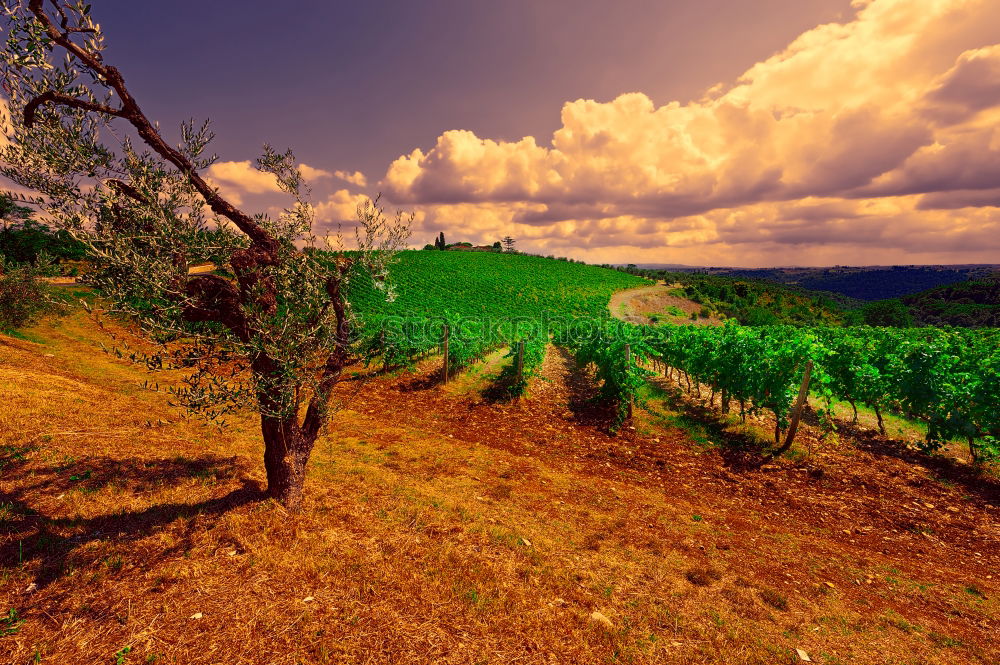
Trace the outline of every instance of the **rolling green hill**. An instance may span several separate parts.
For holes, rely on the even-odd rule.
[[[383,314],[401,316],[435,317],[447,314],[462,316],[538,317],[544,312],[566,316],[609,317],[608,304],[611,294],[622,289],[649,284],[648,280],[615,270],[528,255],[485,252],[462,252],[403,251],[391,269],[391,282],[398,295],[392,303],[385,303],[384,295],[372,289],[370,283],[355,285],[352,303],[362,315]]]
[[[863,405],[872,399],[878,420],[897,403],[954,432],[955,414],[994,419],[995,391],[996,355],[958,362],[979,331],[872,331],[686,326],[650,328],[657,336],[626,354],[610,343],[552,350],[534,391],[516,404],[499,404],[440,385],[437,356],[415,366],[414,374],[360,373],[335,385],[336,410],[313,451],[302,509],[295,513],[264,499],[259,420],[241,409],[220,429],[181,416],[167,391],[145,390],[147,368],[102,351],[110,333],[141,348],[148,344],[110,315],[100,322],[78,311],[38,323],[23,339],[0,339],[0,460],[5,538],[0,539],[0,640],[13,663],[164,663],[260,662],[261,654],[280,654],[284,662],[319,663],[362,660],[374,653],[420,664],[448,656],[527,662],[525,644],[562,662],[794,662],[796,648],[822,662],[885,663],[884,654],[901,653],[925,663],[994,662],[997,616],[995,483],[967,469],[875,435]],[[619,272],[527,256],[407,252],[393,270],[400,297],[388,307],[360,282],[354,303],[361,311],[436,315],[440,311],[533,316],[548,309],[605,318],[609,293],[644,281]],[[753,406],[782,411],[792,403],[804,358],[816,361],[817,383],[862,402],[862,429],[844,420],[837,437],[819,433],[819,421],[803,422],[800,447],[763,465],[746,463],[762,427],[781,423]],[[596,396],[610,387],[633,400],[633,424],[609,435]],[[790,296],[733,288],[734,298],[796,309]],[[158,372],[158,386],[185,386],[179,371]],[[654,373],[633,363],[643,358],[660,363]],[[576,364],[582,359],[599,365],[593,375]],[[751,420],[736,416],[747,396]],[[709,282],[691,285],[710,298]]]

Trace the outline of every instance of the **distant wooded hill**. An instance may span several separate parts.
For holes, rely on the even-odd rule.
[[[872,301],[901,297],[939,287],[987,276],[998,269],[1000,265],[932,265],[928,266],[898,266],[799,268],[776,268],[754,269],[728,268],[685,268],[677,271],[703,273],[711,275],[762,280],[797,286],[814,291],[823,291],[837,293],[859,300]]]
[[[748,269],[712,268],[663,270],[640,266],[629,266],[626,271],[650,278],[682,283],[696,302],[708,302],[718,311],[745,324],[786,323],[797,325],[837,324],[909,327],[916,326],[1000,327],[1000,271],[989,265],[917,266]]]
[[[866,321],[878,325],[913,325],[978,327],[1000,327],[1000,271],[989,276],[931,289],[920,293],[908,295],[901,298],[875,302],[864,306],[861,311]]]

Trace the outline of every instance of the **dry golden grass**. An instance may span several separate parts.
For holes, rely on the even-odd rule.
[[[969,540],[959,541],[942,525],[938,535],[903,534],[898,544],[847,531],[834,510],[819,523],[799,520],[810,511],[806,473],[757,471],[733,481],[715,453],[698,453],[678,431],[669,428],[644,437],[614,439],[569,421],[532,421],[531,405],[482,405],[464,398],[460,389],[400,392],[398,376],[375,380],[341,411],[313,454],[304,509],[295,515],[260,497],[262,448],[253,418],[237,418],[226,431],[182,419],[162,395],[138,389],[147,374],[98,350],[101,334],[80,314],[32,330],[44,344],[0,338],[0,614],[14,608],[22,622],[0,623],[0,663],[615,663],[797,663],[796,647],[821,663],[996,663],[999,586],[984,571],[996,568],[998,525],[995,503],[959,500],[960,487],[940,501],[958,505]],[[850,511],[863,510],[868,495],[887,488],[851,486],[842,498]],[[898,554],[914,540],[932,556],[909,559]],[[561,397],[548,383],[540,393],[555,404]],[[609,618],[610,628],[590,618],[595,610]],[[960,553],[972,541],[980,551]]]

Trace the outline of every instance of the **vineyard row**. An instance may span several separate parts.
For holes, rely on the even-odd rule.
[[[523,392],[527,379],[540,367],[549,338],[569,349],[582,364],[593,364],[603,396],[617,401],[623,419],[646,385],[653,362],[682,371],[722,395],[723,404],[738,403],[745,412],[772,411],[779,429],[788,427],[807,363],[811,370],[809,392],[827,406],[819,414],[828,417],[833,398],[873,409],[884,434],[883,414],[890,411],[927,424],[926,449],[935,449],[954,438],[967,441],[974,460],[1000,457],[1000,331],[941,328],[906,329],[862,327],[720,326],[642,326],[611,320],[586,321],[550,328],[509,329],[498,335],[495,330],[477,330],[443,318],[437,330],[461,330],[448,338],[447,361],[452,373],[505,346],[512,358],[519,342],[526,344],[520,381],[512,381],[514,395]],[[421,355],[442,349],[442,339],[427,334],[428,322],[397,319],[390,325],[375,326],[377,332],[364,340],[371,355],[377,355],[385,365],[405,365]],[[509,380],[514,362],[504,370]]]

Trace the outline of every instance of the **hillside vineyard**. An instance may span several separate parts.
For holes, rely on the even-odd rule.
[[[786,428],[807,361],[812,368],[809,392],[827,403],[834,399],[874,409],[884,434],[883,412],[898,413],[927,425],[926,448],[933,450],[950,440],[966,441],[974,459],[990,458],[1000,453],[1000,333],[995,329],[834,327],[742,326],[732,321],[721,327],[663,325],[643,326],[612,319],[606,305],[612,292],[650,282],[618,271],[524,255],[404,252],[392,275],[403,295],[386,309],[369,286],[356,300],[364,323],[363,340],[367,355],[386,366],[406,365],[429,352],[443,350],[442,340],[448,328],[448,367],[457,372],[496,350],[507,346],[511,375],[516,343],[525,342],[524,377],[529,377],[542,362],[550,340],[570,350],[581,364],[593,364],[603,395],[617,403],[621,421],[641,394],[654,362],[658,369],[682,371],[686,379],[720,393],[727,408],[731,400],[743,413],[773,412],[777,428]]]

